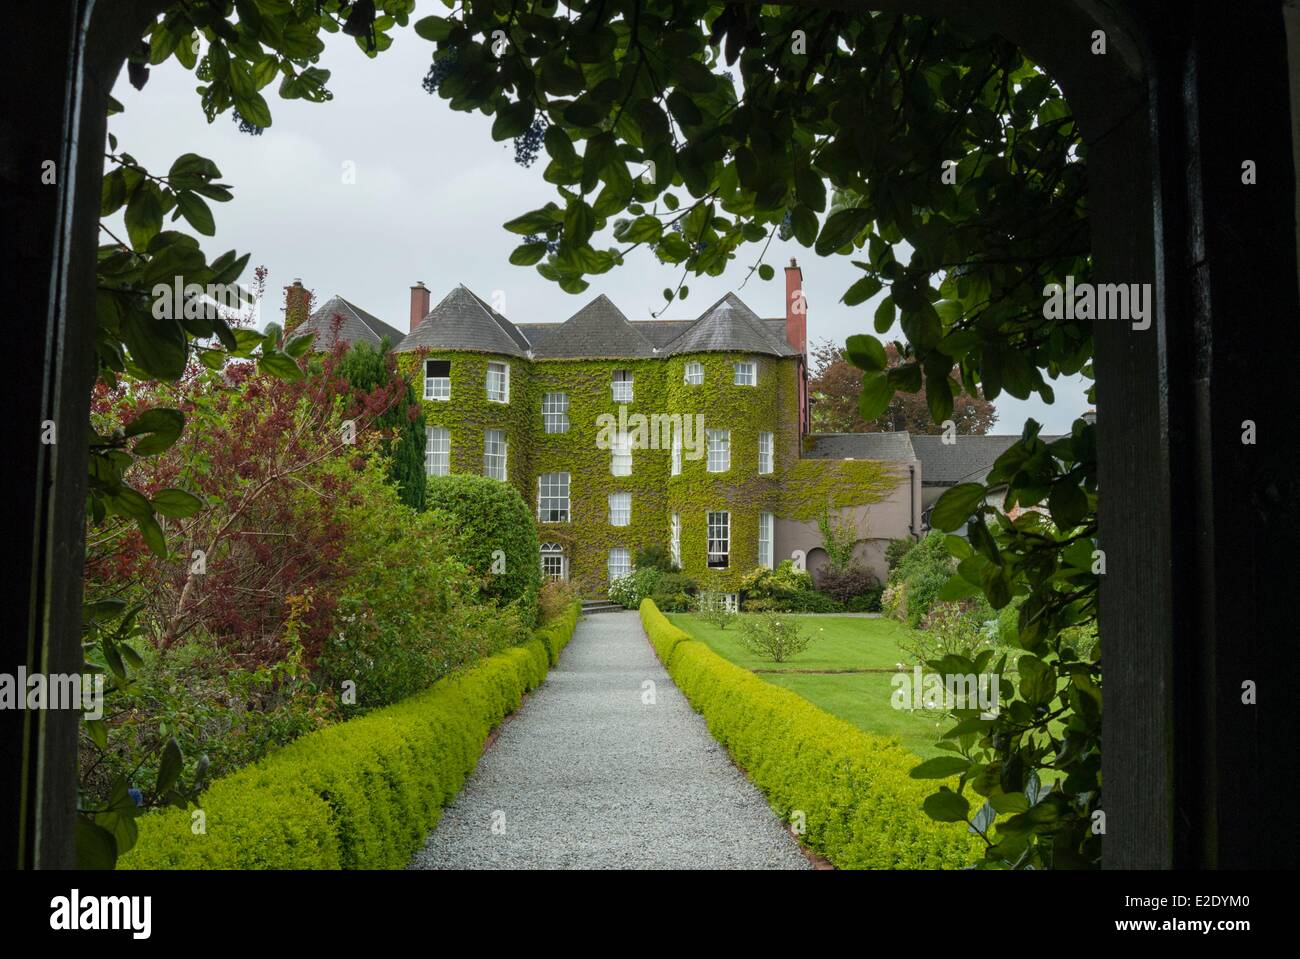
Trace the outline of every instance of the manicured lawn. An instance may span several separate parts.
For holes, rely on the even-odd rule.
[[[891,705],[891,678],[900,663],[908,661],[897,644],[910,630],[894,620],[825,616],[797,616],[804,628],[816,632],[817,638],[808,650],[781,664],[770,663],[745,650],[738,641],[739,627],[734,624],[721,631],[691,614],[668,614],[673,623],[741,667],[765,671],[756,674],[764,680],[791,690],[815,705],[869,732],[896,738],[910,751],[924,758],[944,754],[933,745],[945,727],[943,717],[894,709]],[[850,670],[854,669],[889,670],[885,672],[798,672],[802,670]]]

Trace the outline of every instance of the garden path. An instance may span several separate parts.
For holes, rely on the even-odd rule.
[[[412,868],[629,868],[808,869],[810,864],[757,790],[734,765],[666,673],[645,637],[636,611],[586,616],[548,679],[501,728],[497,738],[412,863]]]

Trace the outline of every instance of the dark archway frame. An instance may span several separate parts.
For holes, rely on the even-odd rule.
[[[1300,595],[1300,569],[1287,548],[1297,535],[1297,447],[1289,403],[1298,358],[1296,203],[1286,51],[1280,2],[1248,4],[1187,0],[834,0],[821,5],[949,16],[968,29],[999,33],[1023,46],[1064,88],[1089,143],[1091,227],[1098,282],[1152,283],[1157,310],[1150,330],[1101,323],[1095,334],[1100,423],[1101,541],[1108,563],[1101,596],[1107,666],[1104,764],[1107,867],[1295,866],[1300,838],[1288,815],[1298,776],[1292,754],[1300,727],[1285,698],[1297,678],[1292,598]],[[5,542],[10,554],[0,637],[0,672],[77,670],[81,662],[79,639],[88,399],[94,375],[94,267],[107,97],[128,52],[168,0],[51,0],[7,11],[0,137],[3,223],[0,260],[10,272],[6,409],[15,434],[5,475]],[[7,867],[72,866],[78,719],[71,713],[0,712],[0,838]],[[1241,683],[1258,683],[1258,704],[1241,705]],[[40,423],[55,420],[57,443],[40,444]],[[1259,443],[1241,444],[1241,422],[1254,420]],[[1241,184],[1241,162],[1256,162],[1258,184]],[[1107,33],[1107,55],[1091,54],[1092,32]],[[56,162],[57,184],[40,182],[47,160]]]

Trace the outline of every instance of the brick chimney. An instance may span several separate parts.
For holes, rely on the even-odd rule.
[[[284,329],[286,333],[290,333],[305,322],[309,315],[312,296],[311,292],[304,287],[300,278],[295,278],[292,284],[285,287],[285,308]]]
[[[791,258],[789,266],[785,267],[786,291],[786,336],[788,343],[801,353],[806,353],[807,337],[807,306],[804,294],[802,273],[795,258]]]
[[[410,321],[409,330],[414,331],[420,322],[429,311],[430,307],[430,292],[420,280],[411,288],[410,309]]]
[[[810,412],[807,376],[807,305],[804,293],[802,272],[793,256],[785,269],[786,287],[786,307],[785,326],[787,342],[800,353],[797,359],[798,373],[798,392],[800,437],[808,434],[810,426]]]

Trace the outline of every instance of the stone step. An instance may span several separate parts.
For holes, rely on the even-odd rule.
[[[583,614],[601,613],[623,611],[624,607],[619,604],[606,601],[584,601],[582,609]]]

